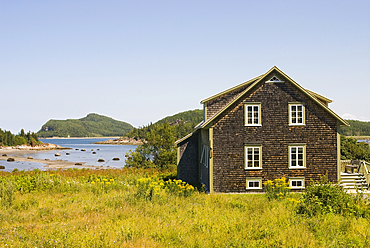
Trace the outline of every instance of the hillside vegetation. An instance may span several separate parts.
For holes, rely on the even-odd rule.
[[[347,136],[370,136],[370,122],[366,122],[355,120],[345,120],[351,125],[348,127],[340,127],[339,132],[341,134]]]
[[[91,137],[114,136],[123,136],[133,128],[132,125],[125,122],[115,120],[111,118],[96,114],[92,113],[81,119],[54,120],[50,120],[42,126],[42,128],[37,133],[39,137],[81,137]]]
[[[149,133],[158,126],[165,123],[168,123],[176,139],[182,138],[183,137],[194,130],[194,127],[203,120],[203,110],[195,109],[197,110],[191,110],[179,113],[172,116],[169,116],[162,119],[153,124],[151,122],[149,125],[137,128],[133,128],[131,132],[127,133],[126,136],[130,138],[145,139],[148,133]]]
[[[147,140],[144,144],[140,145],[133,151],[126,154],[126,166],[136,168],[159,168],[163,169],[176,167],[176,155],[177,155],[174,143],[175,141],[193,131],[195,126],[203,119],[203,110],[191,110],[167,117],[145,127],[139,128],[135,128],[129,133],[126,136],[130,138],[141,139]]]

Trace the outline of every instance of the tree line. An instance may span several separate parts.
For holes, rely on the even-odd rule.
[[[3,130],[0,127],[0,145],[3,146],[8,146],[27,145],[34,146],[39,144],[43,142],[39,141],[38,137],[36,133],[32,132],[25,133],[23,128],[18,134],[13,134],[9,131]]]
[[[345,120],[351,125],[349,126],[340,127],[339,132],[341,135],[350,136],[370,136],[370,122],[366,122],[354,120]]]
[[[149,133],[153,130],[156,130],[159,125],[166,123],[170,126],[174,136],[176,140],[181,138],[192,132],[195,126],[200,123],[203,119],[203,110],[192,110],[179,113],[175,115],[166,117],[160,120],[155,123],[151,123],[146,126],[143,126],[138,128],[134,128],[129,132],[125,136],[129,138],[140,139],[145,139],[148,133]]]

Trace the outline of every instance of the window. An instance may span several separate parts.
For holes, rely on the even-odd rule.
[[[262,179],[260,178],[247,178],[246,181],[246,189],[262,189]]]
[[[304,182],[304,178],[289,178],[289,184],[291,189],[301,189],[305,188]]]
[[[246,104],[245,105],[245,125],[248,126],[261,126],[261,108],[260,103],[248,103]]]
[[[297,145],[290,145],[289,148],[289,168],[304,168],[306,167],[305,162],[306,147],[305,144],[299,144]]]
[[[284,83],[284,81],[281,81],[278,77],[274,76],[269,80],[265,82],[268,83]]]
[[[248,145],[246,146],[245,147],[245,169],[262,169],[262,165],[261,160],[262,156],[261,155],[262,149],[261,145],[250,146]]]
[[[305,109],[304,104],[300,103],[290,103],[289,106],[289,125],[305,125]]]

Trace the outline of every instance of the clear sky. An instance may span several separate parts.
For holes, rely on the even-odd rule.
[[[0,128],[18,133],[21,128],[37,132],[48,119],[70,119],[81,118],[90,113],[97,113],[130,123],[137,127],[176,113],[202,107],[199,101],[264,73],[275,65],[304,87],[335,101],[329,105],[342,118],[370,121],[370,81],[368,82],[370,70],[370,1],[314,1],[275,1],[233,1],[202,0],[172,1],[151,0],[115,1],[74,0],[46,1],[16,1],[0,0]]]

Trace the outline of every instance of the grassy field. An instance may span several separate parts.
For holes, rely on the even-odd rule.
[[[0,175],[0,247],[370,247],[370,219],[361,217],[345,216],[338,214],[325,214],[309,217],[296,213],[302,194],[289,194],[287,198],[269,201],[263,194],[221,194],[209,195],[197,191],[190,186],[178,181],[166,181],[175,174],[168,172],[162,174],[153,170],[69,170],[53,172],[22,172],[4,173]]]

